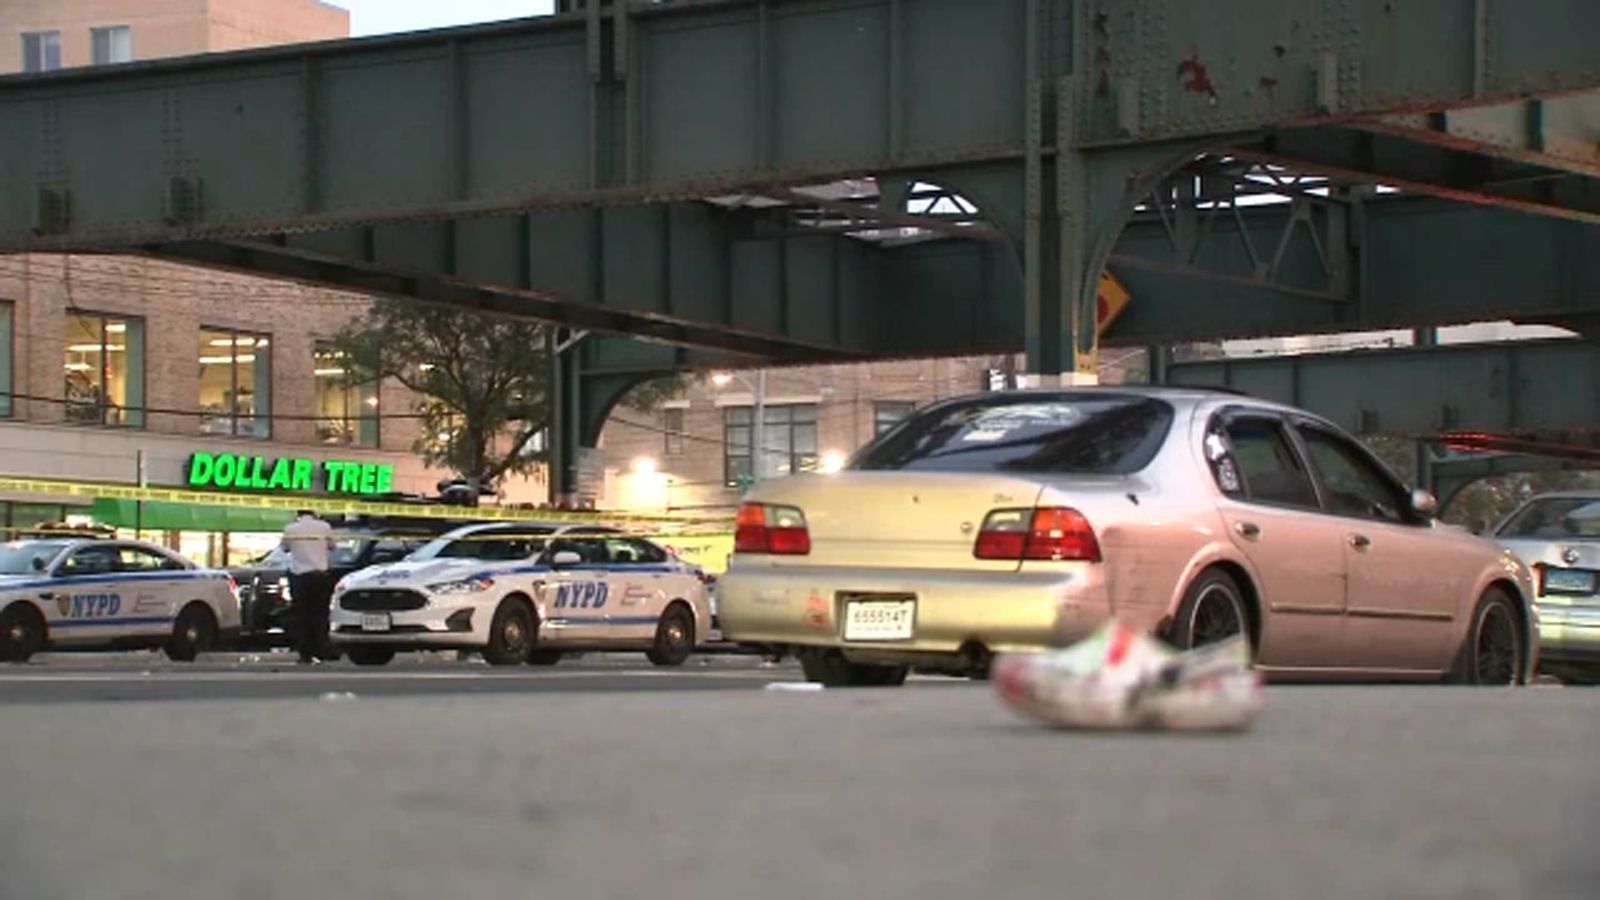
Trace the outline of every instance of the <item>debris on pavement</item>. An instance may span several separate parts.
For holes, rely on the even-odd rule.
[[[327,702],[341,702],[359,699],[356,693],[348,691],[331,691],[320,694],[320,700]]]
[[[802,693],[819,692],[825,690],[825,684],[809,682],[772,682],[765,685],[765,690],[771,692],[785,692]]]
[[[1265,699],[1259,675],[1251,669],[1249,644],[1244,636],[1179,653],[1157,639],[1112,620],[1093,635],[1070,647],[1036,654],[1009,654],[994,661],[993,679],[1001,699],[1020,713],[1056,726],[1083,729],[1117,729],[1233,731],[1248,729],[1262,708]]]

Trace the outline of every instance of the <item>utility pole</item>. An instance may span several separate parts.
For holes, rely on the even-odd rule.
[[[766,454],[764,417],[767,386],[767,371],[761,368],[757,373],[752,410],[754,419],[752,433],[752,477],[758,481],[763,477],[765,469],[763,461]]]

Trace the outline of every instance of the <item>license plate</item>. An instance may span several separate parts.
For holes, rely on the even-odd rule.
[[[1544,584],[1544,592],[1551,593],[1590,594],[1595,593],[1595,572],[1587,569],[1571,569],[1547,567],[1545,571]]]
[[[367,632],[385,632],[390,631],[392,626],[391,615],[387,613],[363,613],[361,619],[361,630]]]
[[[893,601],[854,601],[846,603],[844,630],[844,639],[851,641],[886,641],[911,639],[913,635],[916,601],[910,599]]]

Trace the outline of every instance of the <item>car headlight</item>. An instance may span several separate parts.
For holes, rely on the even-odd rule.
[[[455,594],[478,593],[486,591],[493,587],[494,580],[486,576],[477,576],[469,578],[426,585],[430,592],[438,594]]]

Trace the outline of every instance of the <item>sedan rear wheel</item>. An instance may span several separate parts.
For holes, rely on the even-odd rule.
[[[851,662],[836,650],[802,652],[799,657],[807,681],[831,687],[858,687],[899,686],[903,684],[910,668],[903,666],[877,665]]]
[[[1211,569],[1201,574],[1189,588],[1168,633],[1169,642],[1182,650],[1221,642],[1237,635],[1249,633],[1249,618],[1242,590],[1231,575],[1218,569]]]
[[[1478,601],[1467,637],[1459,653],[1452,680],[1458,683],[1477,685],[1513,685],[1521,683],[1525,650],[1519,617],[1511,602],[1500,589],[1491,589]]]

